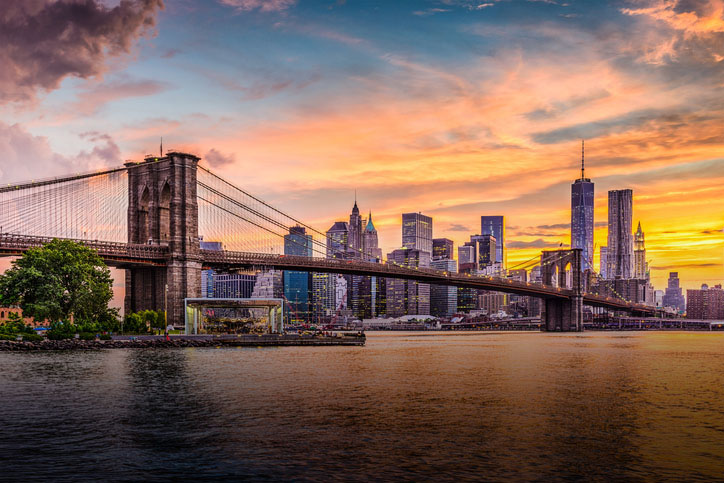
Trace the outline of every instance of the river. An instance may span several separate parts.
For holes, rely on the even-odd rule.
[[[576,333],[421,333],[369,333],[366,347],[214,348],[20,353],[0,352],[0,480],[163,480],[167,479],[342,480],[568,480],[577,478],[638,481],[724,479],[724,334],[687,332]]]

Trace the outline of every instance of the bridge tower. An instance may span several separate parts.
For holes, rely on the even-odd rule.
[[[126,285],[125,308],[126,313],[144,310],[167,310],[167,321],[175,325],[182,325],[184,321],[184,298],[201,296],[201,258],[198,231],[197,170],[198,157],[187,153],[171,152],[163,157],[150,157],[139,163],[133,162],[125,163],[128,168],[128,243],[168,246],[168,258],[165,266],[146,268],[130,268],[126,270]]]
[[[552,285],[571,290],[573,293],[569,299],[548,298],[543,301],[541,317],[543,330],[548,331],[560,331],[567,332],[583,330],[583,305],[582,252],[581,248],[566,250],[547,250],[542,252],[541,259],[541,271],[542,283],[546,285]]]

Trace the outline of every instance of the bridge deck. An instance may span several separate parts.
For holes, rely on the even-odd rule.
[[[205,268],[213,268],[218,270],[267,269],[293,270],[393,278],[419,281],[425,283],[495,291],[533,297],[567,300],[575,295],[572,290],[528,282],[522,282],[504,278],[445,272],[427,268],[411,268],[388,264],[382,264],[359,261],[230,251],[199,250]],[[165,266],[169,255],[168,247],[160,245],[146,245],[78,239],[73,240],[95,250],[109,265],[124,268],[135,266]],[[18,256],[31,248],[38,247],[50,242],[53,238],[6,234],[0,234],[0,256]],[[655,313],[656,308],[591,294],[583,294],[584,304],[592,306],[643,313]]]

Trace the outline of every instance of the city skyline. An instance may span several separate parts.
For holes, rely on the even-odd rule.
[[[550,2],[487,2],[446,1],[381,3],[227,0],[215,2],[171,1],[161,10],[160,1],[128,2],[107,1],[92,5],[101,29],[69,37],[62,48],[69,62],[49,70],[38,65],[1,76],[0,143],[6,156],[0,180],[6,182],[116,164],[157,150],[162,135],[166,147],[197,152],[208,165],[239,185],[324,230],[330,220],[345,219],[356,187],[360,204],[373,210],[383,254],[397,247],[400,213],[421,211],[435,220],[435,237],[451,238],[458,246],[475,233],[480,215],[505,214],[510,265],[568,241],[570,185],[577,175],[579,139],[586,138],[588,176],[596,182],[595,220],[606,220],[606,192],[613,189],[634,189],[634,223],[643,222],[653,285],[663,288],[669,271],[679,271],[684,289],[722,282],[722,223],[718,187],[722,182],[724,143],[716,138],[721,113],[720,98],[722,18],[718,2],[584,2],[565,6]],[[14,33],[8,65],[21,65],[26,53],[51,46],[27,34],[27,18],[49,23],[45,1],[13,5],[1,26]],[[60,9],[51,20],[71,27],[74,20]],[[606,228],[599,223],[594,236],[599,247],[606,241]]]

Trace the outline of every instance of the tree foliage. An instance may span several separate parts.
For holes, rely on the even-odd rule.
[[[109,308],[108,304],[112,298],[112,280],[109,269],[95,251],[73,241],[56,239],[41,247],[28,250],[23,256],[13,262],[13,266],[0,277],[0,305],[19,305],[25,315],[39,321],[44,320],[51,322],[70,321],[72,316],[76,322],[87,323],[97,322],[108,323],[116,317],[117,312]]]

